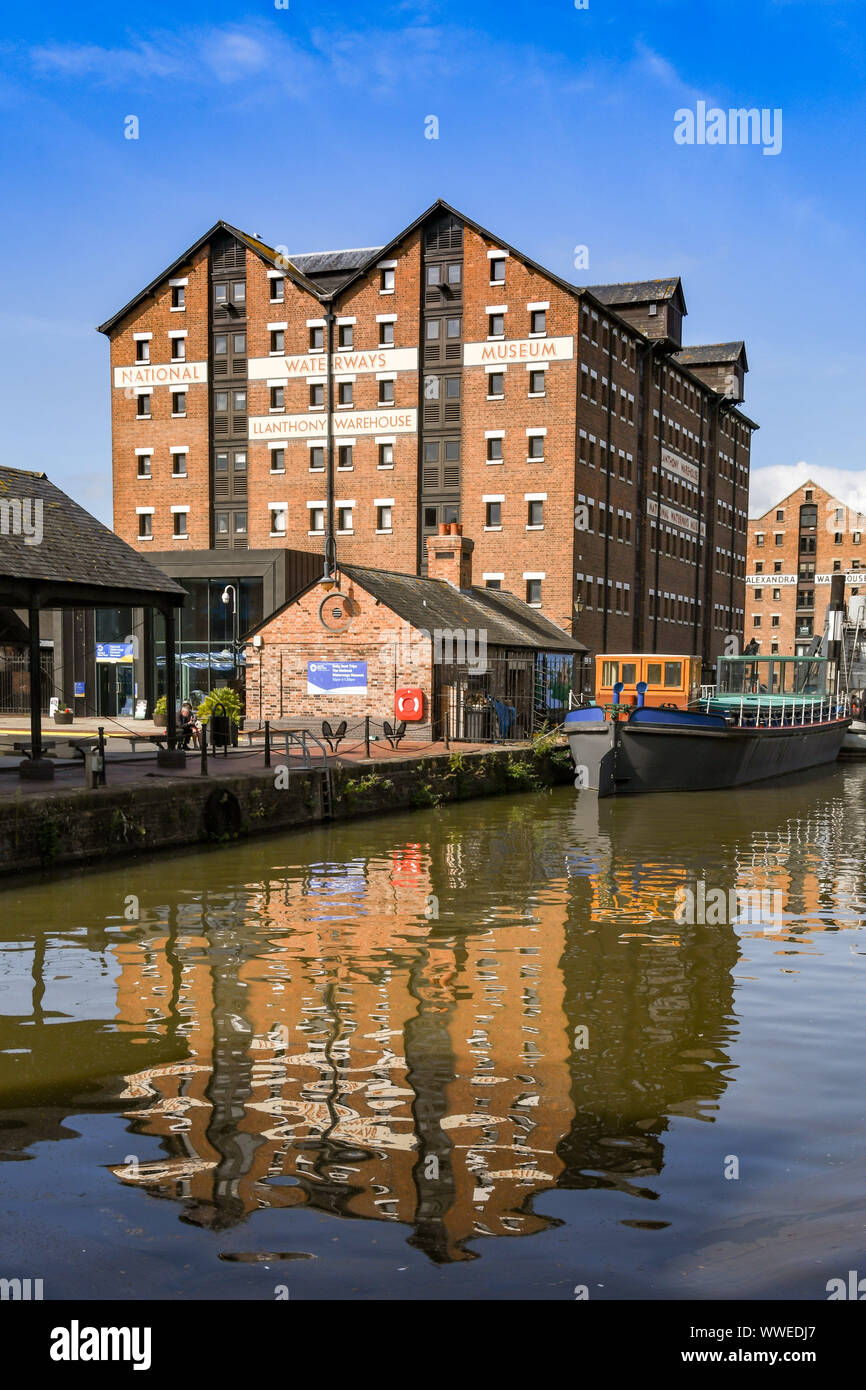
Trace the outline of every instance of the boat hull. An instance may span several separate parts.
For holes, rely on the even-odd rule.
[[[857,759],[866,757],[866,722],[859,720],[853,720],[845,735],[839,757],[843,759]]]
[[[714,790],[760,782],[833,762],[838,757],[850,720],[842,719],[804,727],[758,728],[726,727],[720,718],[702,724],[698,715],[688,723],[598,721],[566,727],[576,771],[575,785],[597,790],[600,797],[658,791]]]

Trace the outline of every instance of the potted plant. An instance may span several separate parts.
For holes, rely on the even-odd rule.
[[[228,687],[212,689],[200,703],[195,711],[198,722],[205,728],[213,719],[212,741],[218,744],[228,743],[237,747],[238,731],[242,715],[241,701],[237,693]]]
[[[72,724],[74,716],[72,709],[65,705],[58,705],[54,712],[53,717],[55,724]]]
[[[152,719],[155,726],[165,728],[167,724],[167,700],[165,695],[159,697],[154,707]]]

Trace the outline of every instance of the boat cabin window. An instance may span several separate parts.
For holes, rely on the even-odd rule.
[[[622,665],[621,679],[626,686],[631,685],[635,683],[637,679],[637,665],[633,662],[624,662]]]
[[[662,683],[662,663],[648,663],[646,679],[648,686],[660,686]]]
[[[602,676],[602,686],[606,688],[612,688],[617,682],[619,678],[619,662],[606,661],[603,663]]]
[[[682,662],[664,662],[664,685],[666,689],[680,688],[682,681]]]
[[[824,698],[828,693],[828,662],[820,657],[776,657],[721,657],[718,663],[718,693],[742,696],[757,695],[771,695],[798,698]]]

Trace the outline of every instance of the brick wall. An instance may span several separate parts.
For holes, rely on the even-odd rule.
[[[114,529],[125,541],[146,553],[147,549],[206,549],[210,542],[209,511],[209,482],[208,383],[190,384],[186,390],[186,418],[172,418],[172,386],[157,384],[152,387],[150,420],[136,418],[137,400],[133,387],[114,387],[114,369],[136,365],[136,333],[150,333],[150,362],[155,366],[170,363],[171,346],[170,331],[186,330],[186,358],[189,363],[208,363],[208,256],[203,248],[173,278],[186,278],[186,307],[180,311],[171,309],[171,288],[167,280],[112,331],[110,344]],[[188,539],[174,539],[171,505],[188,505]],[[137,507],[153,507],[153,540],[139,542]],[[187,446],[186,477],[172,477],[171,446]],[[139,478],[137,448],[152,448],[151,477]]]
[[[432,644],[383,605],[379,605],[361,586],[344,578],[341,592],[353,600],[358,610],[349,631],[338,634],[327,631],[319,619],[319,609],[325,595],[318,584],[280,612],[261,628],[262,648],[248,648],[246,706],[249,719],[295,719],[362,720],[367,713],[377,720],[394,720],[394,691],[401,687],[420,687],[425,693],[425,724],[432,692]],[[311,696],[307,691],[307,663],[311,661],[366,661],[368,686],[366,695],[338,693]]]

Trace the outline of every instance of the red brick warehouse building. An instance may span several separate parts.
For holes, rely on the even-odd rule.
[[[475,543],[475,580],[522,597],[594,651],[639,649],[701,654],[710,665],[731,633],[742,636],[750,443],[754,424],[741,410],[747,356],[742,342],[682,348],[681,324],[687,308],[679,278],[579,289],[440,200],[385,247],[286,255],[225,223],[218,223],[100,328],[111,340],[115,528],[192,591],[193,648],[224,646],[224,622],[213,589],[241,575],[243,631],[277,609],[305,574],[298,552],[321,562],[330,513],[340,561],[414,574],[426,572],[426,540],[444,522],[459,521]],[[333,497],[327,487],[329,458],[333,460]]]
[[[805,655],[816,637],[822,637],[832,577],[836,573],[845,572],[849,612],[854,607],[849,600],[866,596],[866,516],[808,479],[758,518],[749,521],[748,561],[745,640],[755,642],[762,654]]]

